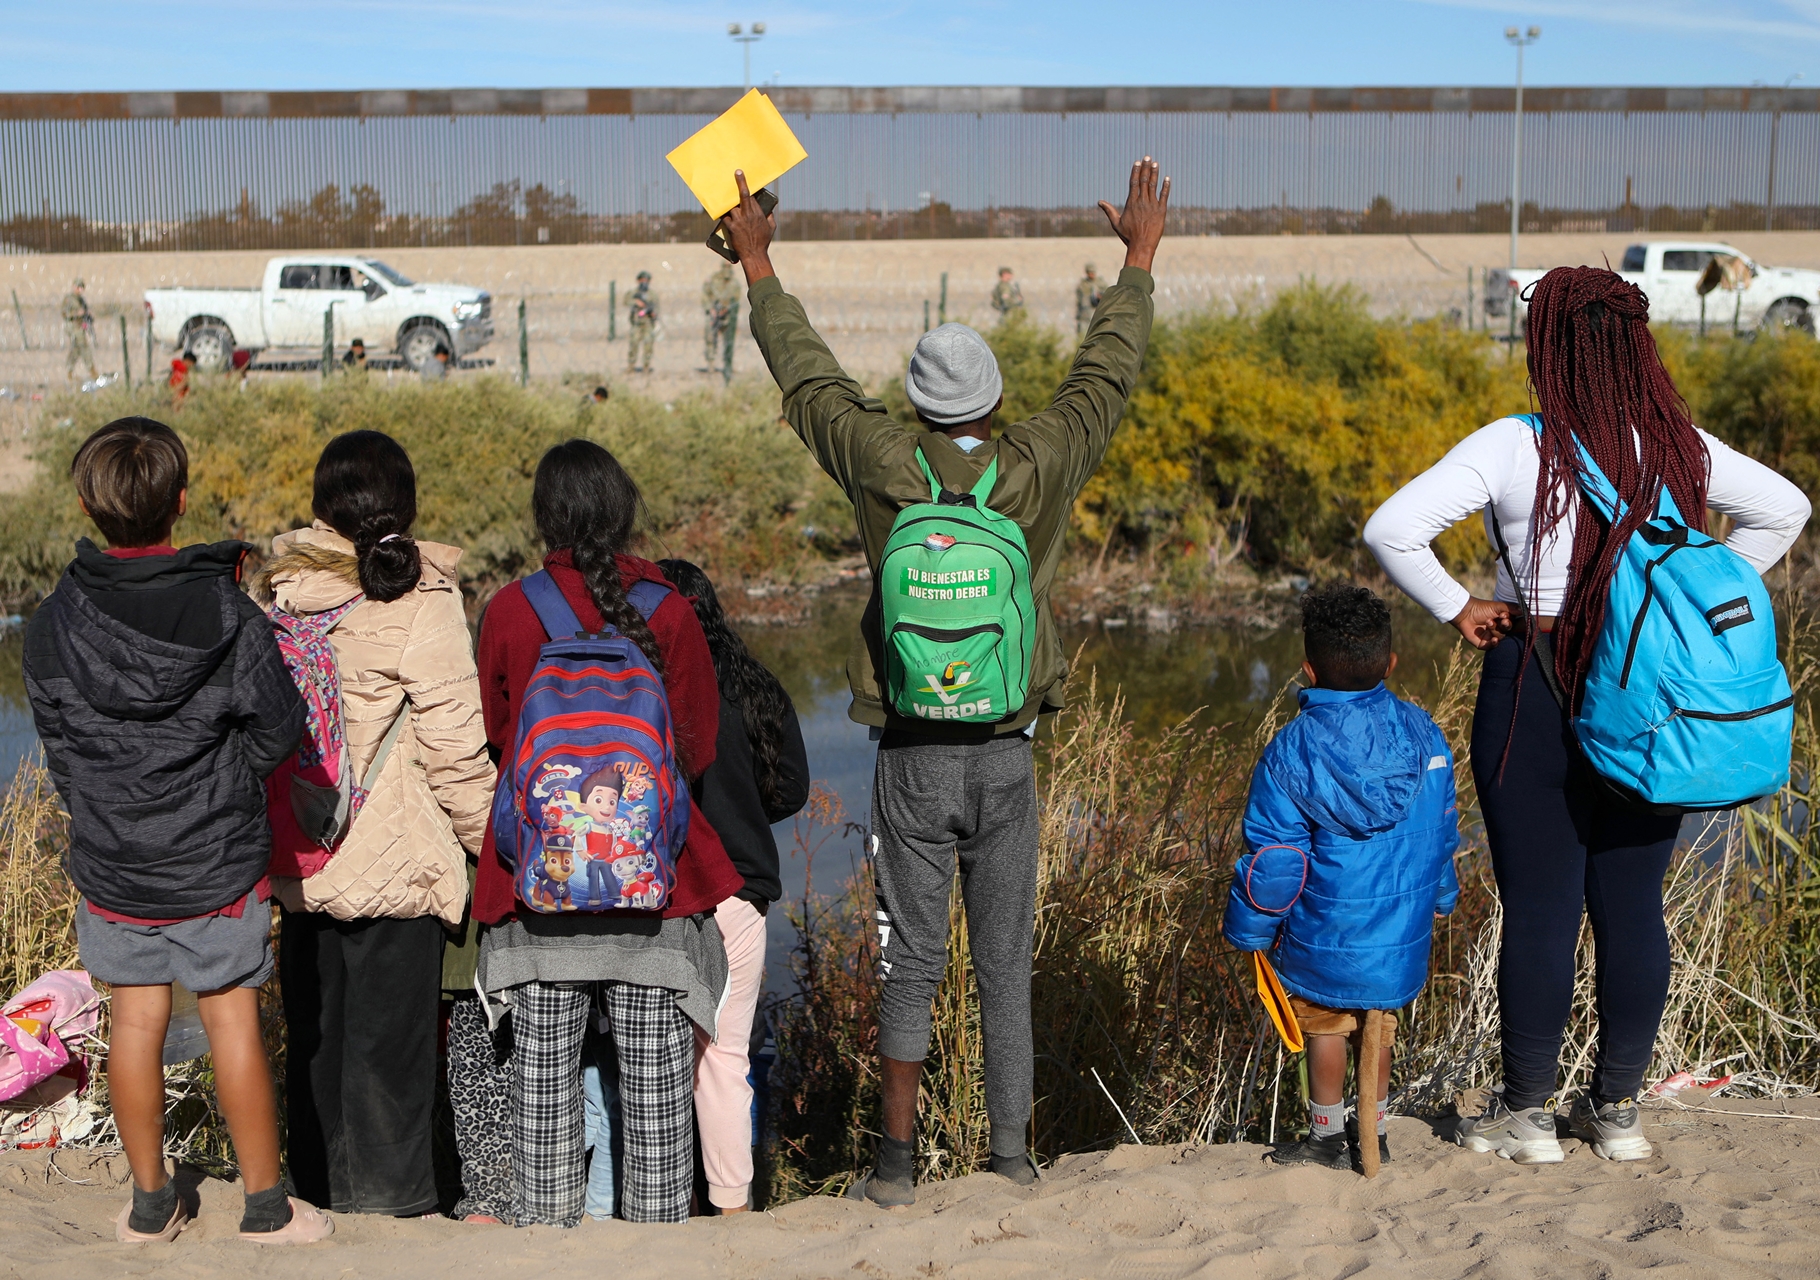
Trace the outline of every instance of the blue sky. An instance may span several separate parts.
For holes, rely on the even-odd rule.
[[[967,0],[872,0],[734,0],[627,3],[623,0],[253,0],[229,6],[85,0],[79,6],[0,0],[0,91],[175,89],[737,84],[741,57],[725,34],[727,22],[766,21],[769,33],[753,52],[753,78],[795,84],[1481,84],[1507,82],[1514,57],[1499,35],[1508,24],[1541,24],[1544,37],[1529,54],[1528,80],[1540,84],[1779,84],[1798,72],[1807,86],[1820,85],[1820,0],[1538,0],[1520,7],[1493,0],[1279,0],[1238,4],[1205,0]]]

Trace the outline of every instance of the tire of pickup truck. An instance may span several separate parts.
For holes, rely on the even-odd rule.
[[[1811,338],[1816,335],[1816,324],[1813,312],[1804,301],[1794,298],[1785,298],[1772,303],[1765,313],[1761,327],[1767,330],[1787,328],[1801,329]]]
[[[447,330],[440,324],[432,320],[420,319],[407,322],[400,331],[397,346],[398,355],[411,370],[418,371],[432,358],[436,347],[439,343],[454,351],[454,344]]]
[[[233,334],[224,322],[211,318],[199,318],[190,322],[179,338],[179,350],[189,350],[195,354],[198,368],[210,372],[219,372],[230,367],[235,346]]]

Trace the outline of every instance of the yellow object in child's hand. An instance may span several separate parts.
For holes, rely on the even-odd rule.
[[[1291,1052],[1301,1052],[1304,1048],[1304,1039],[1295,1013],[1277,975],[1262,951],[1251,952],[1253,958],[1257,989],[1266,1011],[1284,1043]]]
[[[753,88],[729,109],[669,153],[667,158],[711,218],[720,218],[740,203],[733,171],[743,170],[750,191],[757,192],[806,158],[806,152],[770,99]]]

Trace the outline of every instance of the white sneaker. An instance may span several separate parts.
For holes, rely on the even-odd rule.
[[[1563,1162],[1564,1153],[1556,1136],[1555,1123],[1556,1101],[1551,1098],[1542,1106],[1512,1111],[1507,1108],[1501,1090],[1493,1092],[1480,1115],[1459,1117],[1454,1137],[1457,1143],[1470,1151],[1495,1154],[1519,1164],[1545,1164]]]
[[[1568,1120],[1570,1131],[1587,1143],[1598,1158],[1615,1161],[1641,1160],[1653,1156],[1653,1147],[1642,1132],[1640,1110],[1632,1098],[1595,1107],[1590,1095],[1585,1095],[1574,1101]]]

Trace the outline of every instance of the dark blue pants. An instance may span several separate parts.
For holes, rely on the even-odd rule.
[[[1506,1102],[1513,1110],[1540,1105],[1555,1094],[1563,1029],[1571,1012],[1577,942],[1583,913],[1590,918],[1595,947],[1595,999],[1600,1031],[1591,1090],[1600,1104],[1638,1094],[1651,1057],[1671,971],[1662,907],[1662,886],[1680,822],[1625,803],[1603,787],[1574,747],[1567,719],[1545,684],[1536,655],[1532,653],[1517,695],[1521,642],[1507,638],[1486,655],[1472,729],[1472,762],[1504,916],[1498,983]]]

